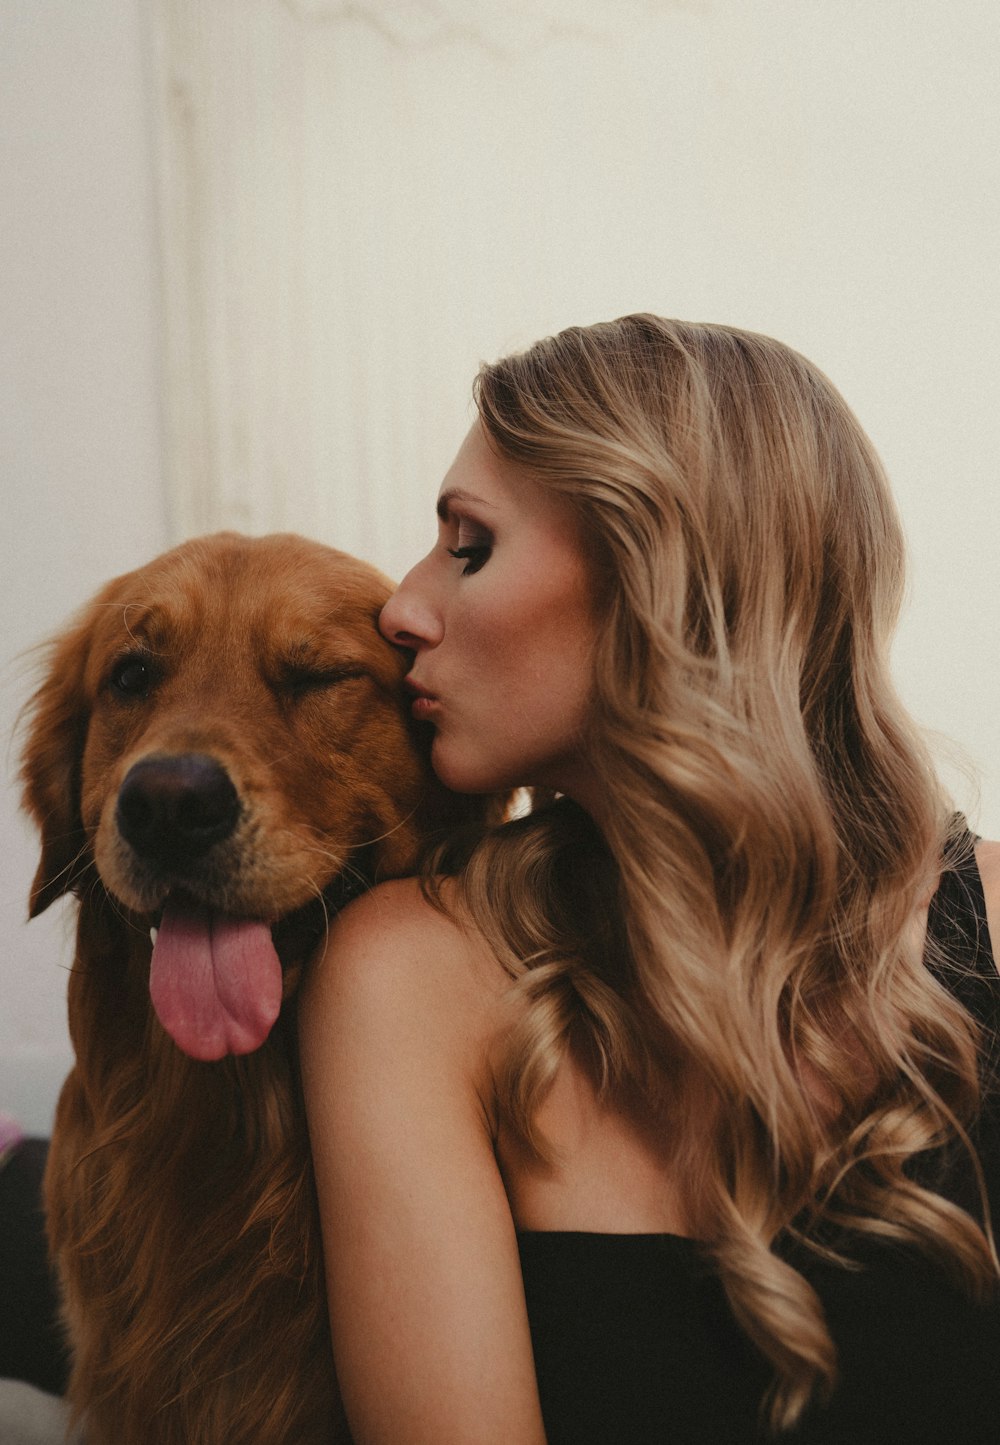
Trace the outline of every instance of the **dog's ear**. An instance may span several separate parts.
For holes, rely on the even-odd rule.
[[[27,737],[22,756],[23,805],[41,831],[42,856],[31,888],[29,917],[34,918],[73,886],[88,863],[87,848],[80,807],[82,757],[89,719],[89,709],[84,688],[84,678],[96,608],[90,607],[68,632],[47,645],[45,677],[26,708]]]

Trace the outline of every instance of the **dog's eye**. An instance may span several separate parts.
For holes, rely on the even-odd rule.
[[[153,684],[153,672],[150,662],[144,657],[133,654],[120,659],[113,668],[109,679],[112,689],[123,696],[132,697],[146,696]]]

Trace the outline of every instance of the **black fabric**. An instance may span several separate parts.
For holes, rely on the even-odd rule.
[[[18,1145],[0,1167],[0,1376],[23,1380],[53,1394],[63,1394],[68,1374],[68,1357],[58,1319],[56,1288],[49,1266],[41,1199],[41,1188],[48,1148],[46,1140],[28,1138]]]
[[[524,1232],[518,1239],[548,1445],[744,1445],[774,1439],[760,1425],[760,1403],[770,1377],[767,1366],[735,1324],[719,1282],[694,1241],[674,1236]],[[938,1269],[912,1251],[867,1245],[853,1251],[864,1267],[850,1272],[799,1251],[793,1259],[819,1293],[839,1356],[840,1379],[828,1405],[811,1408],[795,1430],[779,1437],[793,1445],[983,1445],[1000,1443],[1000,1301],[975,1305]],[[968,841],[942,880],[929,920],[928,966],[984,1027],[984,1073],[989,1084],[1000,1034],[1000,985],[986,929],[983,890]],[[959,1149],[920,1161],[915,1171],[965,1207],[975,1207],[974,1177]],[[994,1219],[1000,1219],[1000,1119],[995,1096],[986,1099],[978,1138]],[[960,965],[941,964],[942,953],[953,953]]]

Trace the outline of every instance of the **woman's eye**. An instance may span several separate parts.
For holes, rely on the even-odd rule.
[[[465,576],[473,574],[482,568],[491,555],[493,538],[486,532],[471,525],[462,518],[458,524],[457,548],[447,548],[450,556],[467,562],[461,575]]]
[[[489,544],[472,544],[448,549],[450,557],[467,560],[462,572],[462,576],[467,576],[479,571],[489,558],[492,549]]]

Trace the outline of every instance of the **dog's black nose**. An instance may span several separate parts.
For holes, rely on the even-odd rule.
[[[121,787],[117,807],[118,830],[138,854],[155,861],[180,863],[198,858],[233,831],[240,809],[238,794],[226,771],[211,757],[195,753],[145,758],[130,769]]]

